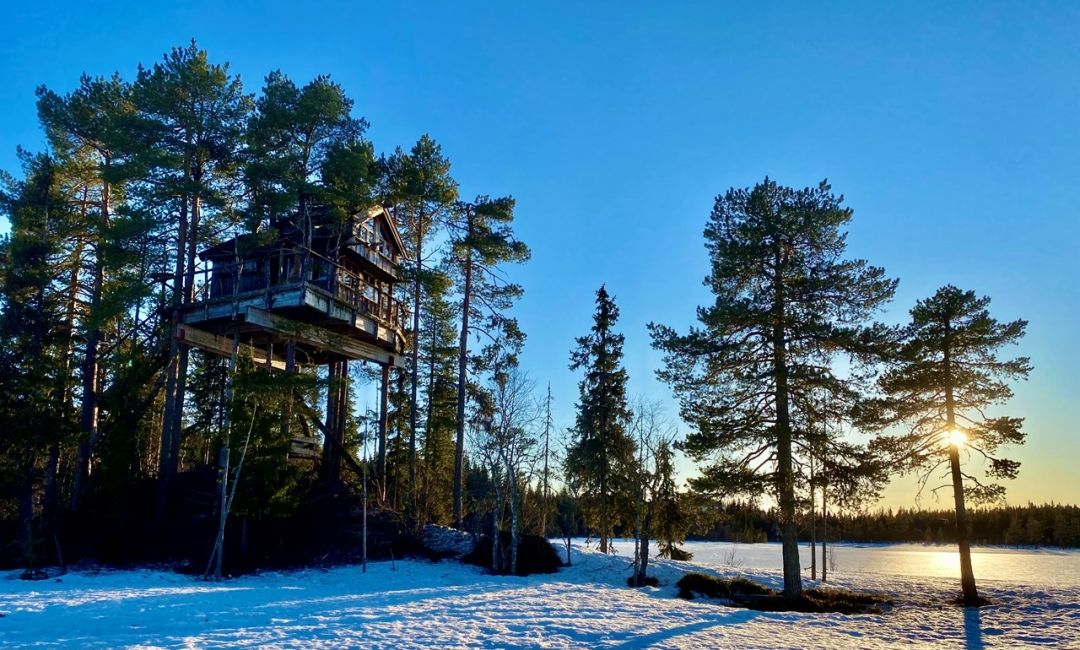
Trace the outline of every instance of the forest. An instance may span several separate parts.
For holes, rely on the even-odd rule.
[[[817,521],[816,535],[811,535],[809,518],[800,521],[799,538],[805,542],[816,540],[868,543],[956,544],[954,513],[948,510],[899,508],[831,513]],[[972,543],[984,545],[1080,547],[1080,507],[1054,504],[1039,505],[1030,504],[1023,506],[976,507],[969,514],[970,536]],[[688,538],[721,541],[754,542],[774,541],[778,539],[779,515],[774,508],[766,509],[744,502],[727,502],[713,505],[699,505],[700,516],[689,530]]]
[[[951,542],[968,556],[970,543],[1077,545],[1077,511],[1066,506],[972,509],[972,505],[1002,505],[1004,480],[1020,470],[1003,452],[1024,440],[1023,419],[996,414],[1031,368],[1028,358],[999,356],[1024,336],[1025,320],[999,321],[989,314],[990,298],[948,284],[911,307],[909,323],[891,325],[877,321],[899,282],[865,260],[846,258],[846,229],[855,214],[827,182],[797,190],[769,180],[719,193],[703,229],[713,301],[697,310],[698,323],[685,332],[655,321],[646,333],[665,360],[657,372],[678,403],[678,415],[630,394],[615,294],[600,286],[591,325],[564,354],[580,381],[573,426],[560,432],[552,424],[550,390],[518,363],[526,338],[512,311],[525,289],[512,280],[514,266],[529,262],[530,248],[515,235],[515,199],[510,196],[460,196],[448,156],[431,136],[379,153],[352,101],[328,75],[301,82],[271,71],[255,93],[193,42],[140,69],[134,78],[84,75],[69,93],[39,87],[36,107],[48,145],[43,152],[20,151],[22,170],[3,178],[0,210],[12,227],[0,250],[0,562],[29,569],[85,560],[122,564],[168,561],[187,571],[218,575],[274,566],[357,560],[363,524],[365,559],[419,552],[418,532],[431,523],[487,535],[494,545],[491,570],[519,574],[523,538],[589,536],[606,552],[616,536],[635,539],[634,583],[646,581],[652,542],[663,557],[679,558],[685,537],[783,541],[785,596],[802,593],[796,543],[811,530],[832,540]],[[355,274],[337,288],[365,304],[374,328],[401,338],[379,364],[285,353],[242,336],[233,311],[231,354],[201,347],[185,336],[188,314],[214,294],[237,296],[254,272],[241,257],[295,233],[292,247],[310,261],[313,241],[349,242],[378,214],[391,215],[356,251],[400,239],[402,253],[382,281]],[[953,501],[951,511],[867,514],[892,473],[911,473]],[[305,261],[303,282],[343,276],[335,257],[325,266]],[[353,397],[375,386],[382,406],[361,413]],[[216,250],[233,251],[232,279],[208,262]],[[965,599],[978,599],[969,558],[962,565]],[[676,470],[681,454],[695,465],[690,476]],[[768,511],[736,500],[749,498],[776,504]]]

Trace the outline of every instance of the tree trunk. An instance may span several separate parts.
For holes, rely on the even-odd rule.
[[[71,375],[72,359],[75,349],[75,334],[79,287],[79,276],[82,260],[83,243],[80,239],[73,252],[73,260],[68,281],[65,309],[65,338],[62,355],[63,370],[59,379],[57,393],[57,411],[66,419],[71,412],[71,398],[74,379]],[[59,464],[61,449],[59,442],[54,441],[50,448],[45,478],[44,513],[49,535],[55,534],[60,501],[58,484]],[[85,188],[81,215],[85,221],[87,210]]]
[[[18,539],[24,563],[27,569],[33,569],[35,562],[33,538],[33,521],[34,509],[33,505],[34,479],[34,469],[35,461],[33,449],[28,447],[25,454],[22,480],[20,482],[18,494]]]
[[[507,471],[508,495],[511,519],[510,524],[510,542],[511,546],[510,553],[511,558],[509,572],[512,575],[517,575],[518,571],[519,517],[517,498],[517,489],[515,477],[508,464]]]
[[[290,385],[289,392],[291,397],[286,402],[282,409],[281,420],[281,425],[282,439],[291,440],[291,426],[293,410],[293,403],[295,393]],[[297,373],[296,354],[296,344],[294,340],[288,340],[285,346],[285,371],[291,382],[292,376]]]
[[[170,479],[174,477],[179,468],[180,447],[182,441],[184,408],[186,399],[186,389],[191,347],[187,345],[179,345],[178,352],[174,400],[172,410],[170,414],[172,418],[169,455],[170,463]],[[181,304],[186,306],[192,303],[194,298],[194,286],[195,266],[198,244],[198,230],[201,214],[201,198],[197,193],[193,198],[187,243],[186,260],[181,299]],[[201,180],[201,173],[197,169],[193,174],[193,181],[198,184]],[[178,255],[186,254],[182,245],[178,249]]]
[[[416,440],[419,372],[419,337],[421,294],[422,253],[423,235],[423,209],[419,213],[417,223],[415,276],[413,285],[413,331],[411,357],[410,413],[409,418],[410,435],[409,444],[409,458],[410,504],[412,515],[416,516],[417,496]]]
[[[71,503],[72,511],[78,509],[89,478],[92,456],[97,443],[99,414],[98,397],[99,362],[98,358],[101,335],[100,310],[104,281],[105,231],[108,227],[110,218],[110,183],[106,181],[102,185],[101,209],[102,217],[96,246],[89,313],[87,317],[89,323],[82,367],[82,399],[80,425],[81,438],[76,466],[75,481]],[[107,157],[104,164],[106,170],[110,167]]]
[[[798,548],[796,518],[795,480],[792,456],[792,435],[789,408],[788,371],[786,351],[785,304],[783,281],[778,277],[774,280],[775,286],[773,336],[773,353],[775,388],[777,452],[777,499],[781,515],[782,531],[784,587],[783,596],[791,599],[800,597],[802,592],[800,561]],[[781,272],[781,254],[777,249],[776,258],[777,277]]]
[[[828,528],[827,499],[827,485],[823,484],[822,493],[822,522],[821,563],[822,583],[827,582],[827,540],[828,536],[827,532]]]
[[[453,492],[453,516],[456,527],[460,529],[463,525],[464,449],[466,391],[469,323],[470,317],[472,286],[472,275],[471,252],[467,252],[464,262],[464,286],[462,294],[462,316],[459,340],[457,401],[456,414],[455,468]],[[469,233],[471,237],[471,221]]]
[[[176,467],[172,454],[173,445],[172,440],[180,434],[172,429],[177,421],[173,414],[177,411],[176,398],[177,372],[181,346],[178,336],[181,319],[180,310],[183,299],[183,284],[185,280],[185,250],[188,227],[188,202],[185,196],[180,207],[178,233],[178,245],[173,280],[172,313],[172,326],[170,332],[168,364],[165,371],[167,375],[165,391],[165,400],[160,447],[160,456],[155,517],[159,526],[165,522],[170,490]]]
[[[963,483],[959,455],[959,444],[949,443],[949,461],[954,494],[955,507],[956,535],[961,567],[961,584],[964,603],[968,605],[977,605],[979,601],[971,560],[968,526]],[[949,347],[950,343],[950,327],[946,323],[946,346],[944,357],[946,380],[946,418],[947,436],[956,429],[951,359]]]
[[[810,539],[811,561],[811,576],[812,580],[817,580],[816,539],[816,500],[814,478],[814,469],[813,456],[811,455],[809,460],[810,474],[810,507],[809,511],[810,517]]]
[[[546,539],[547,537],[547,518],[550,498],[549,493],[549,450],[551,419],[551,392],[549,383],[547,394],[546,418],[545,423],[544,446],[542,503],[541,512],[540,535]]]
[[[341,452],[347,409],[347,361],[336,361],[328,364],[327,422],[325,436],[334,439],[325,441],[323,449],[323,479],[328,485],[335,486],[340,482],[340,468],[342,460]]]
[[[646,585],[648,562],[649,564],[649,551],[651,531],[651,518],[647,513],[644,518],[639,536],[638,545],[639,562],[636,582],[636,586],[640,587]]]
[[[496,463],[492,463],[492,482],[495,493],[494,506],[492,517],[492,569],[493,573],[501,573],[501,567],[500,530],[499,521],[501,517],[502,504],[501,497],[501,491],[499,487],[499,477]]]

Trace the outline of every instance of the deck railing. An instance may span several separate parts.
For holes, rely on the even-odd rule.
[[[389,284],[383,283],[383,290],[357,273],[315,252],[290,249],[282,249],[269,252],[264,251],[235,263],[214,262],[213,268],[196,271],[195,285],[198,292],[197,301],[209,300],[214,301],[290,287],[298,287],[302,284],[325,291],[334,299],[393,328],[403,330],[407,321],[407,310],[402,302],[388,294]]]

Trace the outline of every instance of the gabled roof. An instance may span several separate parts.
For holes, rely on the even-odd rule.
[[[385,222],[393,240],[399,251],[402,258],[407,259],[408,253],[392,213],[385,206],[376,206],[368,209],[363,217],[358,213],[353,218],[360,218],[361,222],[381,217]],[[199,257],[204,260],[232,253],[234,246],[238,243],[243,247],[245,242],[254,242],[258,240],[258,235],[248,233],[207,248],[200,252]],[[298,231],[286,221],[280,222],[277,226],[279,240],[291,241],[299,237]]]
[[[367,217],[364,220],[382,216],[385,220],[395,244],[398,248],[402,258],[407,258],[407,250],[402,239],[394,218],[391,212],[385,206],[377,206],[368,209]]]

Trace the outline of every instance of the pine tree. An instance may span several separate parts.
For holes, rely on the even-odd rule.
[[[721,456],[721,460],[705,468],[693,484],[698,490],[756,495],[771,489],[781,511],[783,539],[784,593],[789,599],[801,596],[801,578],[796,533],[798,467],[795,454],[815,422],[815,396],[825,389],[834,395],[851,395],[854,386],[832,371],[831,361],[837,353],[864,355],[879,349],[881,329],[864,326],[869,317],[892,297],[896,283],[864,261],[843,259],[847,236],[840,230],[853,216],[825,182],[814,188],[793,190],[766,179],[751,189],[731,189],[717,199],[704,233],[712,267],[706,282],[716,297],[715,304],[698,309],[699,326],[683,336],[662,325],[650,324],[655,346],[665,352],[665,369],[657,374],[672,387],[680,403],[682,418],[692,428],[683,445],[696,461]]]
[[[625,495],[630,471],[634,463],[635,444],[626,431],[631,415],[626,396],[627,373],[622,365],[624,336],[614,330],[620,311],[604,285],[596,293],[596,310],[590,334],[576,338],[577,346],[571,353],[570,370],[584,370],[584,375],[579,385],[579,397],[572,440],[565,461],[566,476],[580,492],[593,525],[597,527],[601,552],[607,552]]]
[[[387,198],[394,207],[394,214],[404,228],[404,235],[411,250],[412,264],[409,270],[412,302],[412,321],[410,349],[409,475],[410,479],[411,505],[415,511],[417,503],[417,438],[419,405],[418,400],[419,385],[420,323],[424,295],[433,289],[430,285],[440,283],[438,276],[424,266],[430,262],[425,257],[425,246],[435,233],[435,227],[457,198],[457,185],[450,175],[450,163],[443,155],[440,145],[424,134],[407,155],[399,148],[385,163],[385,181]]]
[[[87,204],[94,206],[85,212],[88,247],[84,259],[87,266],[88,310],[82,321],[82,355],[80,373],[80,429],[81,433],[71,505],[76,510],[86,490],[93,453],[99,439],[101,377],[102,373],[101,344],[105,333],[123,307],[105,302],[111,272],[109,257],[116,214],[123,203],[126,184],[131,174],[132,140],[136,114],[131,86],[118,76],[92,78],[84,74],[76,91],[62,97],[43,87],[38,89],[38,112],[53,151],[58,158],[73,165],[85,165],[95,181],[93,198]]]
[[[455,525],[460,527],[463,522],[465,455],[466,396],[468,388],[469,336],[483,332],[489,340],[510,342],[510,348],[517,350],[524,338],[515,320],[506,313],[522,292],[521,286],[508,281],[502,274],[501,264],[526,262],[530,256],[529,248],[516,238],[511,227],[515,202],[512,197],[492,198],[480,195],[472,202],[458,202],[448,223],[452,247],[452,263],[461,303],[461,313],[458,355],[458,363],[453,513]],[[481,355],[477,360],[482,364],[492,358]],[[508,365],[516,365],[516,358],[510,357]]]
[[[165,392],[165,409],[160,459],[157,516],[162,521],[169,487],[178,468],[190,352],[190,348],[178,344],[179,309],[194,300],[197,253],[206,243],[205,233],[225,231],[232,223],[240,190],[239,179],[243,133],[252,108],[252,99],[244,94],[239,77],[229,75],[228,65],[212,65],[193,40],[186,48],[175,48],[153,67],[140,69],[132,94],[139,114],[137,127],[145,142],[139,156],[152,182],[145,185],[144,201],[154,206],[161,231],[171,236],[175,222],[176,248],[172,273],[172,325]]]
[[[932,297],[919,301],[911,311],[911,323],[906,327],[897,365],[882,375],[879,384],[883,397],[867,404],[863,422],[880,428],[906,423],[910,426],[905,433],[884,433],[874,442],[905,470],[922,470],[923,485],[941,465],[948,465],[955,505],[956,535],[961,563],[961,581],[964,601],[970,605],[980,603],[971,563],[965,498],[981,501],[1001,499],[1005,490],[1000,484],[985,483],[962,468],[960,456],[974,450],[987,461],[987,476],[996,479],[1012,479],[1018,474],[1019,462],[998,456],[1002,445],[1024,443],[1023,418],[986,416],[986,408],[1006,402],[1013,396],[1007,381],[1026,378],[1032,369],[1028,357],[1000,360],[998,350],[1018,342],[1025,334],[1026,320],[1001,323],[988,314],[990,299],[949,285],[938,290]]]

